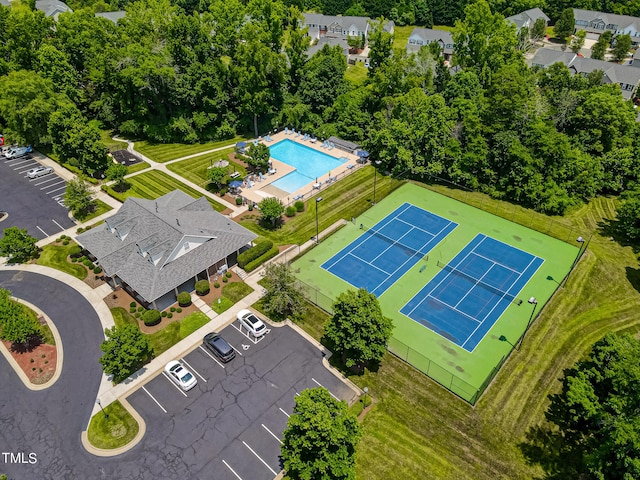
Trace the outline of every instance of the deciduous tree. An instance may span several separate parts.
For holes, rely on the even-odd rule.
[[[263,143],[258,143],[251,146],[248,153],[248,158],[247,162],[255,169],[263,173],[267,171],[270,157],[270,150],[268,146]]]
[[[554,34],[558,39],[564,42],[573,32],[575,27],[575,22],[573,10],[572,8],[567,8],[563,10],[559,18],[553,28]]]
[[[0,289],[0,338],[13,343],[21,344],[25,344],[30,341],[33,337],[39,335],[41,331],[40,326],[33,312],[27,309],[21,304],[10,298],[11,292],[5,289]]]
[[[284,212],[284,207],[282,203],[278,198],[274,197],[266,198],[259,203],[259,207],[262,217],[263,222],[273,228],[277,226]]]
[[[127,166],[122,164],[118,163],[111,162],[105,173],[106,177],[109,181],[113,181],[117,190],[123,190],[126,184],[125,178],[124,178],[127,174],[128,170]]]
[[[617,35],[615,38],[615,42],[612,53],[616,62],[620,62],[624,60],[628,55],[629,50],[631,47],[631,38],[629,34],[625,34],[623,35]]]
[[[288,477],[303,480],[355,480],[355,450],[361,435],[361,428],[354,414],[350,412],[347,404],[343,401],[335,400],[324,387],[303,390],[296,398],[296,405],[284,432],[281,450],[285,470]]]
[[[333,306],[334,315],[325,323],[325,337],[331,344],[336,353],[340,354],[346,366],[361,369],[370,364],[379,363],[382,359],[386,350],[386,344],[391,335],[393,327],[392,321],[383,315],[376,296],[362,288],[356,291],[350,290],[339,295]]]
[[[264,286],[266,292],[262,300],[264,306],[267,312],[274,314],[278,318],[286,318],[287,316],[298,317],[304,313],[305,309],[305,302],[304,297],[298,285],[297,279],[287,263],[270,263],[265,266],[264,277]]]
[[[627,240],[633,243],[636,243],[640,241],[640,192],[634,191],[630,191],[623,195],[624,200],[617,210],[617,218],[618,222],[617,229]]]
[[[125,325],[121,327],[106,328],[105,332],[107,339],[101,343],[100,349],[105,354],[99,359],[105,373],[109,375],[113,375],[114,382],[118,383],[123,380],[143,366],[146,361],[152,356],[152,350],[149,339],[143,335],[137,326],[133,325]]]
[[[606,51],[610,44],[612,36],[612,32],[606,29],[599,37],[597,42],[593,46],[591,50],[591,58],[599,60],[604,60]]]
[[[29,235],[26,229],[21,229],[16,226],[4,229],[3,236],[0,240],[0,255],[7,257],[10,263],[24,263],[37,256],[38,252],[36,245],[37,239]]]
[[[82,218],[94,208],[95,202],[92,197],[92,193],[89,184],[81,178],[77,177],[69,181],[66,186],[65,192],[63,195],[64,202],[68,209],[72,211],[77,218]]]
[[[393,35],[390,33],[384,30],[384,28],[386,21],[383,17],[373,23],[373,29],[369,37],[369,69],[368,73],[369,77],[374,77],[377,68],[391,55],[393,42]]]
[[[227,169],[224,167],[212,167],[207,169],[207,179],[218,187],[216,188],[220,188],[222,184],[228,173]]]

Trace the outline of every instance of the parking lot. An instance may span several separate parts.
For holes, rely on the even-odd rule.
[[[230,480],[248,480],[273,479],[282,468],[280,457],[280,444],[287,421],[293,410],[296,395],[304,389],[324,386],[337,398],[348,400],[353,398],[354,392],[322,365],[322,353],[290,327],[273,328],[257,343],[240,331],[236,322],[222,330],[222,336],[236,349],[237,355],[230,363],[222,364],[201,345],[179,360],[196,376],[198,383],[191,391],[183,392],[162,372],[126,398],[142,416],[147,424],[145,449],[156,448],[169,458],[174,457],[177,471],[184,471],[190,478]]]
[[[68,217],[68,210],[64,206],[62,199],[66,186],[66,181],[54,172],[34,179],[27,178],[27,172],[41,164],[30,154],[19,158],[9,159],[0,156],[0,210],[8,212],[9,216],[0,226],[2,229],[14,226],[27,229],[30,234],[39,239],[54,235],[74,225],[73,221]]]

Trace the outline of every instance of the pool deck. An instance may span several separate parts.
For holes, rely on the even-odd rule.
[[[322,141],[318,140],[314,143],[310,140],[303,141],[303,135],[297,136],[292,133],[281,131],[271,136],[271,142],[267,142],[262,138],[260,142],[270,146],[283,140],[288,139],[314,149],[327,155],[337,158],[343,157],[347,159],[344,163],[318,179],[317,185],[313,180],[295,192],[286,192],[270,184],[297,169],[271,157],[272,166],[277,173],[264,175],[262,179],[252,175],[253,187],[243,187],[240,195],[249,202],[258,203],[269,197],[278,197],[286,206],[298,200],[306,200],[325,188],[362,166],[356,161],[360,159],[357,155],[348,153],[335,147],[331,149],[321,147]],[[336,179],[331,181],[329,177]]]

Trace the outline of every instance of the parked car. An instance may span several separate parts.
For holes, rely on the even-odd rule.
[[[27,172],[27,176],[29,179],[33,179],[41,176],[53,173],[53,168],[49,167],[40,166],[30,170]]]
[[[32,152],[33,150],[31,146],[28,146],[24,147],[12,147],[4,153],[4,156],[8,159],[17,158],[25,155]]]
[[[193,388],[197,384],[197,380],[193,374],[182,365],[179,361],[173,360],[168,363],[165,367],[165,372],[182,390],[187,391]]]
[[[205,335],[203,342],[206,348],[223,362],[225,363],[230,361],[235,357],[236,353],[232,346],[221,336],[214,332]]]
[[[256,338],[265,334],[267,330],[266,326],[252,311],[245,309],[238,312],[237,317],[241,324],[245,326]]]

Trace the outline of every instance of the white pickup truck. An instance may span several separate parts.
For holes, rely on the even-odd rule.
[[[16,158],[20,157],[32,152],[33,150],[31,146],[27,146],[25,147],[13,147],[8,149],[4,154],[4,155],[7,159]]]

